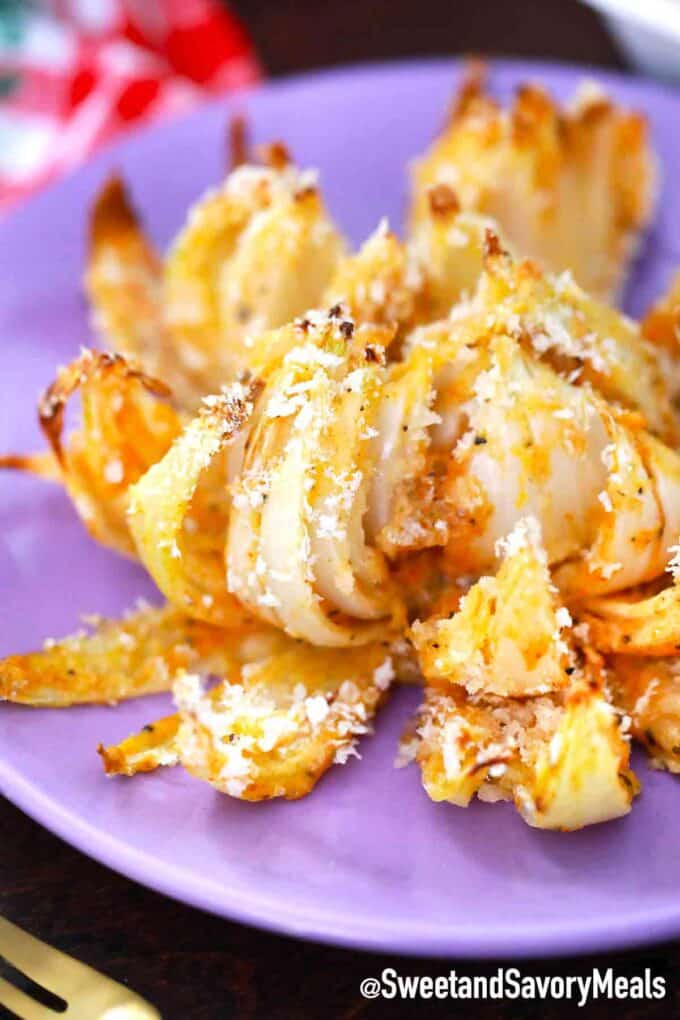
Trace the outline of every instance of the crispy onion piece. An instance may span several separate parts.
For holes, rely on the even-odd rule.
[[[22,455],[6,455],[0,456],[0,469],[7,469],[20,471],[34,475],[46,481],[61,483],[62,479],[62,472],[58,461],[51,451],[41,451],[37,453]]]
[[[250,437],[242,473],[234,493],[227,545],[228,582],[230,591],[256,615],[315,645],[337,646],[368,642],[394,628],[402,611],[381,554],[368,542],[363,523],[374,464],[372,420],[380,397],[384,370],[381,340],[385,333],[375,326],[354,330],[353,323],[333,313],[310,324],[307,343],[290,351],[269,380],[258,407],[258,418]]]
[[[133,776],[139,773],[152,771],[159,767],[176,765],[179,761],[177,738],[181,720],[176,712],[144,726],[142,730],[132,735],[115,745],[104,746],[100,744],[97,749],[101,757],[107,775]]]
[[[454,189],[462,208],[493,217],[518,251],[541,261],[552,271],[572,269],[583,287],[595,296],[608,300],[620,289],[640,234],[650,221],[656,198],[656,168],[644,119],[615,105],[606,95],[590,86],[582,89],[565,109],[560,109],[547,93],[535,85],[519,88],[512,108],[505,112],[486,92],[483,76],[476,74],[465,81],[447,127],[414,168],[411,231],[416,240],[422,230],[430,230],[430,189],[443,185]]]
[[[97,747],[107,774],[128,776],[178,764],[180,760],[178,738],[182,717],[178,712],[149,724],[117,744]],[[228,636],[230,649],[243,664],[256,663],[260,680],[263,662],[271,663],[274,657],[290,650],[290,642],[282,633],[264,630],[254,630],[242,637],[231,632]],[[394,681],[401,683],[418,684],[422,682],[410,645],[406,642],[398,641],[391,646],[389,655],[373,673],[373,683],[381,691],[385,691],[394,672]],[[319,701],[311,701],[310,706],[311,717],[317,719],[325,711]],[[343,741],[339,759],[356,752]],[[223,688],[219,686],[207,695],[211,699],[219,697]],[[337,728],[341,737],[346,738],[349,732],[342,724]],[[263,729],[277,729],[277,724],[264,720]],[[248,668],[246,664],[242,668],[243,676],[248,676]],[[355,713],[359,719],[362,710],[357,704]],[[354,695],[349,686],[344,693]],[[342,716],[343,708],[335,714]]]
[[[162,608],[145,607],[120,620],[94,620],[92,634],[80,634],[47,643],[42,651],[8,657],[0,662],[0,700],[42,707],[64,707],[75,704],[105,703],[168,690],[179,671],[192,668],[209,670],[214,667],[225,667],[225,632],[192,619],[180,610],[167,606]]]
[[[594,300],[579,287],[568,272],[556,277],[544,272],[532,261],[513,259],[503,248],[497,236],[490,231],[486,238],[483,270],[473,299],[454,313],[459,328],[481,334],[492,328],[510,335],[568,380],[592,385],[607,399],[642,413],[648,428],[671,445],[676,445],[680,436],[680,423],[672,402],[672,390],[665,379],[655,352],[644,339],[637,324],[606,304]]]
[[[344,244],[327,213],[312,177],[286,163],[277,167],[240,166],[230,174],[222,188],[207,194],[190,212],[187,223],[175,241],[165,263],[163,291],[167,321],[177,345],[179,356],[189,369],[210,379],[210,391],[250,366],[250,338],[286,323],[318,303],[344,251]]]
[[[95,199],[90,220],[89,255],[85,280],[86,289],[92,305],[95,324],[116,350],[134,358],[148,370],[158,374],[159,365],[149,366],[148,359],[156,361],[163,333],[162,312],[160,297],[161,260],[144,234],[122,178],[113,175],[105,183]]]
[[[648,581],[664,572],[668,548],[680,531],[680,459],[676,453],[642,428],[639,414],[614,409],[588,386],[570,383],[505,332],[460,329],[454,317],[447,323],[435,323],[414,332],[408,342],[406,359],[397,371],[431,380],[435,395],[433,410],[440,420],[425,432],[425,469],[418,467],[415,486],[402,481],[386,531],[391,536],[390,556],[443,545],[450,573],[479,575],[497,565],[496,545],[526,515],[539,520],[549,564],[555,567],[557,584],[570,599],[620,590]]]
[[[680,529],[680,462],[678,455],[643,430],[636,414],[616,412],[589,388],[571,385],[546,365],[536,362],[512,337],[494,334],[471,342],[464,335],[452,338],[452,354],[445,372],[435,374],[436,402],[443,423],[433,431],[433,446],[443,442],[454,446],[454,454],[436,490],[438,510],[446,522],[446,554],[452,570],[480,574],[497,563],[496,545],[524,515],[539,520],[550,565],[556,565],[556,583],[570,599],[619,590],[647,581],[664,572],[667,549]]]
[[[601,652],[635,656],[675,656],[680,650],[680,588],[676,582],[660,591],[649,594],[642,589],[587,600],[573,608],[578,620],[588,626],[588,641]]]
[[[608,436],[591,406],[592,396],[561,379],[548,366],[540,365],[509,336],[460,330],[452,319],[416,330],[409,338],[405,362],[396,369],[408,380],[418,380],[421,394],[431,390],[431,427],[426,428],[414,480],[399,480],[390,520],[382,535],[390,537],[390,555],[439,545],[445,546],[451,571],[478,574],[496,565],[495,545],[525,516],[538,517],[551,564],[577,552],[593,535],[588,513],[607,477],[600,457]]]
[[[632,736],[645,746],[651,766],[680,774],[680,659],[676,656],[660,658],[641,658],[629,656],[614,655],[608,660],[612,692],[616,705],[629,716]]]
[[[382,586],[390,587],[383,556],[368,545],[364,532],[364,519],[367,509],[370,480],[374,468],[371,443],[373,429],[371,423],[382,394],[382,374],[370,360],[364,367],[358,367],[343,380],[335,397],[330,419],[320,434],[316,465],[309,494],[310,545],[316,589],[323,598],[347,615],[369,620],[383,618],[389,605]]]
[[[537,362],[508,337],[495,336],[467,351],[468,358],[460,360],[461,373],[442,381],[436,408],[443,404],[442,414],[457,419],[465,427],[453,450],[443,485],[443,504],[449,506],[446,554],[452,565],[477,575],[497,565],[496,544],[511,532],[522,517],[534,516],[539,522],[550,565],[577,554],[593,539],[598,494],[607,482],[602,455],[609,439],[593,394],[568,384],[546,366]]]
[[[336,303],[325,313],[313,310],[280,328],[262,333],[252,338],[249,356],[249,361],[254,377],[274,385],[272,378],[280,369],[286,355],[295,348],[322,343],[319,338],[326,327],[327,320],[332,320],[332,327],[337,333],[335,347],[342,346],[346,340],[345,332],[338,332],[340,328],[345,331],[354,330],[355,322],[348,314],[347,308],[342,303]],[[365,323],[373,330],[374,344],[367,341],[368,359],[375,357],[376,362],[384,362],[384,352],[393,342],[395,335],[395,327]]]
[[[189,673],[178,680],[173,691],[183,719],[176,740],[180,761],[187,771],[233,797],[253,801],[277,797],[295,799],[306,795],[333,763],[342,764],[355,754],[357,738],[371,731],[371,721],[387,692],[394,674],[391,660],[383,644],[338,650],[316,648],[288,639],[286,648],[234,672],[209,693],[204,692],[199,678]]]
[[[610,307],[591,298],[575,283],[568,272],[558,277],[541,271],[535,262],[513,259],[496,232],[487,230],[482,247],[483,267],[471,298],[458,304],[451,312],[448,328],[472,345],[492,333],[511,336],[536,358],[546,363],[567,382],[593,386],[606,398],[630,410],[642,412],[648,429],[674,447],[680,432],[677,412],[672,403],[673,388],[666,379],[656,353],[648,344],[635,323]],[[435,323],[424,330],[414,332],[407,342],[407,350],[415,350],[430,333],[435,345],[446,344],[445,323]]]
[[[391,366],[378,424],[379,433],[380,465],[375,478],[368,523],[378,536],[380,546],[392,560],[438,547],[447,546],[450,535],[453,507],[447,493],[446,478],[450,468],[452,451],[469,426],[468,405],[474,393],[474,380],[486,367],[488,359],[482,345],[453,329],[449,319],[418,328],[410,334],[404,346],[404,360],[399,364]],[[454,577],[463,570],[460,562],[450,572]]]
[[[680,273],[677,273],[671,282],[668,292],[655,303],[648,312],[642,322],[642,330],[644,337],[658,348],[667,350],[676,360],[679,354],[680,336]]]
[[[624,590],[662,575],[667,565],[668,550],[680,530],[680,456],[642,430],[627,427],[613,416],[603,416],[611,441],[602,454],[608,472],[607,483],[598,499],[598,518],[594,539],[581,555],[562,564],[555,572],[556,583],[565,593],[577,598],[587,594],[595,595]]]
[[[599,680],[592,666],[585,685],[574,684],[566,698],[562,717],[549,746],[543,747],[535,762],[533,779],[528,799],[520,795],[519,808],[527,824],[540,828],[570,831],[628,814],[634,797],[639,791],[639,782],[629,766],[630,745],[620,719],[601,689],[593,689]]]
[[[397,327],[399,336],[429,316],[429,303],[426,293],[426,279],[415,257],[388,227],[387,222],[383,221],[358,252],[341,259],[321,301],[321,307],[328,308],[340,303],[351,319],[358,323],[371,323]]]
[[[680,397],[680,273],[677,273],[671,282],[668,292],[653,305],[644,318],[641,325],[642,335],[653,347],[662,373],[676,403]]]
[[[410,509],[418,500],[418,489],[427,470],[426,457],[430,441],[430,428],[439,424],[441,420],[433,408],[435,397],[432,360],[419,349],[403,362],[390,366],[375,420],[373,445],[375,469],[371,482],[366,524],[369,537],[376,542],[387,556],[394,557],[406,548],[417,548],[427,540],[431,544],[443,543],[445,536],[431,536],[431,531],[420,521],[415,521]],[[405,502],[408,510],[402,523],[401,504]]]
[[[128,489],[150,466],[162,457],[181,428],[181,418],[167,402],[169,392],[163,383],[147,376],[119,355],[83,350],[80,357],[60,371],[56,380],[42,396],[39,405],[40,424],[49,442],[67,492],[90,534],[99,541],[128,556],[135,556],[135,550],[126,519]],[[80,390],[82,407],[81,425],[64,446],[62,435],[67,403],[76,390]]]
[[[504,543],[504,559],[496,575],[482,577],[462,596],[455,612],[414,623],[409,631],[426,681],[445,681],[463,686],[469,694],[483,693],[511,697],[545,694],[566,686],[573,669],[572,657],[561,630],[571,625],[570,613],[560,605],[547,566],[547,558],[541,542],[539,522],[530,518],[521,521]]]
[[[162,288],[162,262],[150,241],[145,235],[121,177],[111,176],[97,195],[91,212],[88,258],[85,277],[85,287],[91,305],[94,328],[108,347],[132,359],[151,375],[165,380],[171,386],[173,399],[181,406],[192,409],[209,388],[205,380],[193,376],[188,367],[179,362],[173,338],[164,320]]]
[[[425,275],[426,300],[425,305],[429,319],[434,320],[448,316],[454,306],[474,293],[482,272],[487,232],[500,233],[500,228],[496,221],[474,212],[462,210],[454,189],[445,183],[439,183],[427,191],[427,202],[423,206],[409,247]]]
[[[150,467],[129,492],[129,525],[142,561],[168,601],[195,617],[220,626],[232,626],[247,617],[239,603],[226,589],[224,551],[229,513],[229,484],[240,465],[247,428],[257,392],[257,385],[234,383],[220,395],[206,398],[200,412],[187,426],[162,459]]]
[[[484,801],[512,800],[528,824],[538,828],[570,831],[627,814],[639,786],[629,767],[629,743],[619,718],[608,699],[599,660],[591,656],[572,676],[569,686],[554,694],[525,698],[468,695],[460,685],[427,686],[416,732],[409,735],[402,747],[402,763],[414,756],[421,768],[424,787],[431,799],[466,807],[475,795]]]

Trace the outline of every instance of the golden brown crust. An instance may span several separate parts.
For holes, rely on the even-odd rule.
[[[431,212],[436,216],[460,212],[460,203],[454,190],[447,183],[439,183],[428,190],[428,199]]]
[[[20,704],[44,707],[67,707],[74,704],[109,703],[170,689],[177,673],[183,669],[208,667],[221,657],[229,639],[224,632],[188,618],[181,610],[168,606],[160,609],[145,607],[120,620],[94,619],[91,634],[84,632],[56,641],[48,641],[42,651],[10,656],[0,662],[0,699]]]
[[[651,307],[642,321],[642,334],[649,342],[667,352],[676,364],[680,358],[680,273],[677,273],[671,283],[668,292]]]
[[[139,220],[121,176],[114,174],[108,178],[95,198],[90,215],[89,228],[89,242],[91,250],[96,250],[114,239],[137,240],[139,228]]]
[[[62,472],[59,462],[51,451],[41,452],[32,454],[16,455],[11,454],[0,456],[0,469],[16,470],[37,476],[47,481],[62,482]]]
[[[481,58],[469,58],[465,65],[462,78],[451,107],[449,118],[451,122],[464,118],[479,101],[485,104],[493,103],[487,93],[487,85],[489,74],[488,64]]]
[[[250,148],[249,127],[247,119],[242,115],[234,115],[228,119],[227,140],[227,152],[228,156],[227,163],[230,172],[249,161]]]
[[[165,383],[151,377],[129,362],[120,354],[84,350],[80,357],[61,370],[55,380],[40,397],[38,404],[38,417],[41,428],[59,463],[63,465],[64,457],[62,442],[65,412],[68,401],[78,389],[95,380],[105,385],[111,380],[106,377],[117,377],[123,386],[129,381],[138,381],[150,394],[167,400],[172,393]]]
[[[263,164],[270,167],[274,170],[279,171],[283,170],[287,167],[292,165],[293,161],[291,154],[286,145],[281,141],[274,141],[274,142],[258,147],[257,152]]]
[[[141,773],[152,771],[161,766],[168,766],[177,764],[179,760],[177,744],[177,736],[181,721],[179,714],[175,713],[145,725],[142,729],[117,744],[106,746],[100,743],[96,749],[102,759],[106,775],[131,776]]]

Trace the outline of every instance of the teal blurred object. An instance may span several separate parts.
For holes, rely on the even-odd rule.
[[[0,0],[0,69],[4,60],[11,55],[11,51],[20,45],[25,35],[27,4],[24,0]],[[0,101],[10,98],[20,83],[20,77],[18,73],[0,71]]]
[[[24,32],[26,9],[29,5],[23,0],[0,0],[0,56],[4,55],[5,49],[17,45],[22,39]]]

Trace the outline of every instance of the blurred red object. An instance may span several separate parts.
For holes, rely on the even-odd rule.
[[[0,209],[6,207],[84,160],[105,141],[131,125],[187,109],[203,96],[241,87],[257,81],[261,71],[249,39],[227,6],[214,0],[43,0],[38,7],[19,0],[6,0],[0,6]]]

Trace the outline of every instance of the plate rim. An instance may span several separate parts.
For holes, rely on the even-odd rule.
[[[680,935],[680,900],[666,908],[630,910],[622,916],[587,922],[524,922],[520,930],[483,924],[461,928],[454,924],[402,922],[359,921],[353,913],[305,908],[304,914],[292,912],[290,896],[259,895],[250,888],[246,895],[240,886],[224,886],[187,869],[157,859],[147,851],[120,840],[46,794],[3,757],[0,748],[0,792],[20,810],[74,848],[113,871],[170,898],[232,921],[287,936],[363,951],[446,958],[509,959],[538,958],[611,951],[658,942]],[[49,203],[53,195],[78,186],[79,179],[134,147],[141,136],[177,129],[179,124],[218,104],[226,111],[234,104],[247,104],[249,97],[353,77],[419,73],[448,69],[453,77],[463,62],[460,56],[365,62],[288,75],[210,99],[175,117],[137,126],[107,144],[93,157],[3,217],[0,232],[21,230],[22,218],[36,216],[43,201]],[[536,59],[489,59],[490,68],[519,75],[564,74],[565,78],[593,76],[606,85],[641,86],[667,100],[680,101],[680,89],[629,72],[567,62]]]
[[[21,811],[75,849],[113,871],[171,899],[230,921],[281,935],[333,946],[376,953],[392,952],[417,957],[476,959],[534,959],[593,954],[653,944],[677,937],[680,927],[680,903],[665,910],[628,912],[613,923],[609,917],[589,923],[584,930],[583,923],[540,922],[529,926],[525,921],[520,932],[512,927],[481,925],[459,929],[442,924],[403,922],[359,922],[353,912],[327,914],[321,909],[309,910],[292,918],[290,899],[256,895],[251,891],[244,895],[239,887],[230,888],[188,870],[157,859],[141,848],[133,847],[43,794],[38,787],[0,757],[0,792]]]

